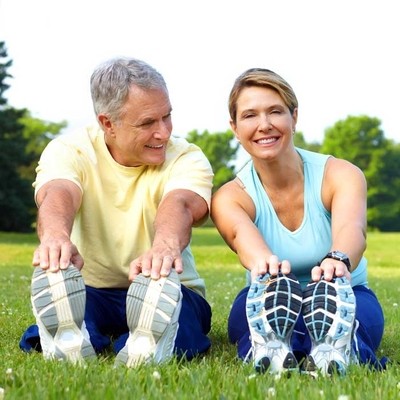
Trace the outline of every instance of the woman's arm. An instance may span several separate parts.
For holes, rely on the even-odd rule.
[[[221,235],[225,241],[238,256],[241,263],[247,270],[251,271],[253,277],[266,273],[277,274],[280,266],[280,262],[277,257],[273,255],[267,244],[254,223],[255,213],[255,207],[252,200],[242,187],[239,180],[235,179],[221,187],[213,196],[211,206],[211,217]],[[283,261],[282,266],[283,272],[290,273],[290,265],[287,261]]]
[[[330,157],[327,164],[322,191],[322,199],[325,206],[331,213],[332,223],[331,227],[332,231],[332,242],[331,251],[337,250],[346,254],[349,258],[351,266],[351,271],[355,269],[360,261],[366,248],[366,236],[367,186],[365,176],[359,168],[347,161]],[[343,262],[330,258],[323,260],[319,269],[313,269],[313,280],[318,280],[322,272],[327,280],[331,279],[334,275],[351,277],[346,266]]]

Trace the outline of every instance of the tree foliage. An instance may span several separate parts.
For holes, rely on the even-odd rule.
[[[331,154],[336,157],[348,160],[357,166],[364,172],[368,185],[368,228],[386,231],[400,231],[400,179],[399,175],[400,165],[400,147],[392,141],[385,138],[384,133],[380,127],[381,123],[379,119],[363,116],[350,116],[346,119],[339,121],[330,128],[326,130],[321,152],[327,154]]]
[[[0,230],[5,231],[29,231],[33,216],[32,213],[34,205],[32,198],[32,191],[31,182],[19,176],[18,169],[23,166],[28,166],[33,160],[25,152],[27,141],[23,136],[23,126],[19,121],[26,110],[17,110],[10,108],[4,108],[0,110],[0,146],[1,150],[0,161]]]
[[[21,165],[18,170],[19,174],[22,178],[27,179],[31,182],[33,182],[35,178],[35,170],[39,159],[42,152],[51,139],[58,135],[63,128],[67,127],[67,122],[63,121],[58,123],[45,121],[32,117],[28,111],[19,120],[23,127],[23,136],[27,141],[25,152],[29,155],[31,162],[27,165]]]
[[[302,132],[300,131],[296,131],[294,137],[294,145],[297,147],[307,150],[316,152],[320,152],[321,144],[317,142],[307,143]]]
[[[232,131],[228,130],[226,132],[216,133],[211,133],[204,131],[201,135],[196,129],[188,133],[187,138],[188,141],[197,145],[201,148],[209,160],[214,172],[214,191],[227,182],[234,178],[235,171],[235,167],[234,163],[239,146],[239,144],[234,142],[234,136]]]
[[[10,87],[5,80],[13,77],[8,72],[8,68],[12,66],[12,60],[6,60],[7,52],[4,42],[0,42],[0,146],[1,150],[0,157],[0,210],[0,231],[30,231],[34,222],[36,213],[36,207],[34,203],[32,183],[35,175],[34,171],[41,152],[50,139],[67,123],[49,123],[31,117],[29,111],[25,109],[16,109],[8,105],[4,93]]]
[[[355,164],[365,172],[367,172],[371,162],[374,152],[384,152],[388,144],[388,140],[384,138],[384,134],[380,127],[381,123],[379,119],[366,116],[349,116],[347,119],[336,122],[333,126],[325,131],[325,137],[321,148],[321,152],[327,154],[331,154],[339,158],[345,159]]]
[[[368,182],[368,225],[382,231],[400,231],[400,145],[389,141],[384,152],[380,151],[374,153],[366,175]]]
[[[36,214],[36,207],[34,203],[32,183],[35,177],[35,169],[41,153],[48,142],[67,126],[66,120],[58,123],[44,121],[32,117],[27,109],[16,109],[8,105],[4,94],[10,86],[6,81],[13,77],[7,72],[12,65],[12,61],[8,59],[4,41],[0,43],[0,210],[0,231],[28,231],[32,229]],[[315,142],[307,143],[301,131],[295,133],[294,142],[297,147],[332,155],[349,161],[358,166],[365,174],[368,184],[368,228],[384,231],[400,231],[400,145],[385,138],[379,119],[362,115],[360,116],[350,116],[343,120],[337,122],[326,130],[322,144]],[[214,191],[235,176],[236,161],[239,145],[234,139],[233,131],[213,133],[206,131],[200,133],[195,130],[187,134],[188,141],[194,143],[200,147],[208,158],[214,171]]]
[[[5,60],[3,59],[7,58],[7,50],[4,42],[0,42],[0,60],[4,60],[0,63],[0,107],[5,105],[7,102],[6,98],[4,96],[4,92],[9,89],[10,86],[4,81],[7,80],[5,79],[13,77],[8,73],[8,70],[11,66],[13,61],[9,60]]]

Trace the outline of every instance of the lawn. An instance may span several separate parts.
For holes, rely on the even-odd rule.
[[[400,257],[398,250],[400,243],[400,233],[370,233],[368,237],[369,283],[381,301],[385,313],[386,329],[379,355],[389,357],[393,362],[384,373],[372,371],[364,366],[352,366],[345,377],[339,377],[311,379],[307,376],[294,375],[277,380],[269,375],[257,375],[250,364],[244,364],[237,360],[234,347],[227,341],[226,330],[227,318],[231,304],[236,294],[244,286],[244,273],[238,262],[235,254],[231,252],[213,228],[195,228],[192,247],[201,273],[207,283],[207,296],[213,310],[213,321],[211,333],[212,347],[207,356],[188,362],[175,360],[159,366],[147,365],[134,369],[113,368],[114,354],[106,354],[82,367],[69,365],[63,362],[46,362],[39,353],[26,354],[19,350],[18,344],[20,336],[26,327],[34,322],[31,311],[29,295],[32,270],[30,263],[36,243],[36,235],[0,233],[0,389],[0,400],[3,392],[4,399],[120,399],[211,399],[216,400],[257,399],[308,399],[361,400],[400,399],[400,310]]]

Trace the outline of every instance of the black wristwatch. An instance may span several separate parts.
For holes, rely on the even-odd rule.
[[[336,250],[330,252],[320,261],[319,265],[327,258],[331,258],[336,260],[341,261],[345,264],[349,272],[350,270],[351,272],[351,264],[349,258],[345,253]]]

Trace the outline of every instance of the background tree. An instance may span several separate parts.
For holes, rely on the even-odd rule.
[[[6,80],[13,77],[7,72],[12,64],[12,60],[7,60],[7,51],[4,42],[0,42],[0,164],[0,230],[20,232],[30,231],[35,220],[36,212],[33,196],[32,182],[34,178],[34,170],[41,152],[52,136],[58,133],[62,127],[66,126],[65,122],[57,124],[45,122],[32,118],[27,109],[16,109],[8,105],[4,93],[10,87]]]
[[[400,186],[399,169],[400,165],[399,152],[399,146],[384,137],[384,132],[380,127],[381,123],[379,119],[364,116],[350,116],[336,123],[330,128],[325,131],[325,137],[321,148],[321,152],[345,159],[357,165],[365,174],[368,185],[368,226],[373,229],[400,231],[400,209],[399,200]]]
[[[307,150],[316,152],[320,152],[321,144],[315,141],[310,143],[307,143],[302,132],[300,131],[296,131],[294,135],[294,145],[297,147]]]
[[[44,121],[32,117],[27,109],[16,109],[8,105],[4,93],[10,87],[6,80],[13,77],[7,71],[12,65],[12,61],[8,59],[4,41],[0,43],[0,217],[0,231],[28,231],[32,229],[36,216],[36,207],[34,203],[32,183],[35,177],[35,169],[41,153],[49,141],[60,133],[67,125],[66,120],[58,123]],[[308,150],[329,154],[348,160],[358,166],[365,174],[368,184],[368,227],[385,231],[400,231],[400,145],[384,137],[380,119],[363,116],[350,116],[336,123],[326,130],[322,144],[317,142],[307,143],[302,132],[296,132],[294,139],[295,145]],[[239,147],[231,130],[219,133],[199,132],[195,130],[187,134],[188,141],[197,144],[204,152],[210,161],[214,172],[214,191],[234,177]]]
[[[353,163],[367,173],[374,153],[379,152],[384,153],[389,141],[384,137],[384,133],[380,127],[381,121],[377,118],[372,118],[364,115],[362,116],[350,116],[343,120],[336,122],[333,126],[325,131],[324,140],[321,147],[321,152],[327,154],[331,154],[339,158],[345,159]]]
[[[374,152],[371,162],[366,175],[368,182],[368,221],[369,225],[382,231],[400,231],[400,144],[389,141],[384,152]]]
[[[209,160],[214,172],[214,191],[230,180],[235,176],[235,163],[237,152],[239,148],[239,144],[235,142],[233,132],[229,130],[221,133],[211,133],[204,131],[201,135],[196,129],[187,134],[187,139],[188,141],[197,145],[201,148]]]
[[[18,173],[18,166],[27,165],[32,161],[25,152],[27,141],[23,136],[23,125],[19,121],[27,111],[23,109],[19,110],[7,106],[7,101],[3,94],[10,86],[4,81],[12,76],[7,71],[12,64],[11,59],[4,62],[0,62],[0,146],[1,150],[0,157],[0,230],[9,231],[26,231],[30,229],[30,222],[32,218],[30,211],[33,209],[32,190],[30,182],[24,179],[21,179]],[[0,42],[0,59],[7,58],[7,53],[4,42]]]
[[[67,127],[67,122],[63,121],[59,123],[45,121],[32,117],[29,112],[27,112],[18,121],[23,125],[23,136],[27,141],[25,151],[32,161],[29,165],[20,165],[18,171],[21,178],[27,179],[31,182],[33,182],[36,176],[35,170],[39,159],[42,152],[51,139],[57,136],[61,130]]]

